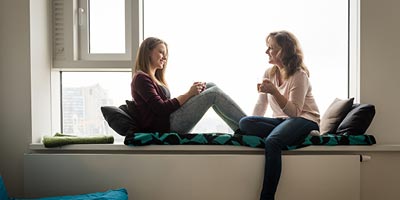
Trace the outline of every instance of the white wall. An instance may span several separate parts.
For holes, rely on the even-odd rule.
[[[379,143],[388,144],[400,144],[400,136],[398,127],[400,110],[400,94],[399,90],[400,82],[400,63],[399,59],[400,47],[400,24],[398,20],[400,17],[400,1],[394,0],[383,0],[379,1],[373,0],[361,0],[361,40],[360,61],[361,65],[360,84],[360,98],[362,102],[375,104],[377,113],[369,132],[374,134],[377,138]]]
[[[28,146],[31,140],[31,110],[30,57],[29,24],[29,1],[23,0],[2,0],[0,3],[0,96],[0,171],[10,193],[14,195],[22,194],[23,190],[23,154],[28,151]]]
[[[360,96],[361,102],[375,104],[377,111],[373,122],[368,132],[376,136],[377,144],[400,144],[400,137],[398,125],[399,121],[400,105],[399,101],[400,97],[399,89],[400,83],[400,63],[399,59],[400,47],[400,24],[398,20],[400,17],[400,1],[396,0],[361,0],[361,37],[360,62],[361,66],[360,81]],[[373,200],[380,199],[385,200],[400,199],[400,194],[398,190],[400,183],[400,152],[377,152],[371,154],[373,159],[361,167],[361,196],[363,200]]]
[[[0,0],[0,7],[0,128],[0,173],[5,181],[10,195],[15,197],[23,195],[23,154],[29,152],[28,146],[31,140],[32,125],[31,120],[31,85],[30,81],[31,71],[30,45],[29,34],[30,29],[29,6],[30,2],[26,0]],[[375,135],[379,144],[400,144],[400,136],[397,124],[400,107],[398,100],[400,96],[398,89],[400,82],[398,76],[400,72],[398,57],[400,42],[400,26],[396,20],[400,18],[400,1],[394,0],[361,0],[361,86],[360,95],[362,103],[371,103],[376,105],[377,113],[372,125],[368,132]],[[398,192],[393,185],[400,185],[400,173],[396,170],[400,169],[400,152],[387,153],[381,152],[375,154],[370,164],[361,166],[362,182],[361,187],[363,200],[373,200],[376,195],[382,199],[395,199]],[[390,162],[390,166],[385,165]]]

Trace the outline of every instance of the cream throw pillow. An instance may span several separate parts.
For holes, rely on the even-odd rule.
[[[353,104],[354,98],[346,99],[344,100],[336,98],[327,109],[323,115],[321,119],[320,126],[320,133],[323,134],[329,134],[327,133],[335,134],[338,127],[341,122],[345,117],[351,109],[351,108]]]

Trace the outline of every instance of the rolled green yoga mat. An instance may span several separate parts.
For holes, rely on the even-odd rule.
[[[115,137],[106,135],[86,136],[80,136],[68,135],[60,133],[57,133],[53,136],[44,136],[42,141],[44,145],[46,148],[57,147],[69,144],[111,144],[114,142],[114,138]]]

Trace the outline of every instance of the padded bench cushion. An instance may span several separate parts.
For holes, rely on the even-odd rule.
[[[226,145],[245,146],[259,148],[264,148],[264,138],[255,136],[223,133],[192,133],[188,134],[168,133],[133,133],[126,136],[124,141],[125,145],[133,146],[156,145]],[[337,135],[329,134],[327,135],[315,136],[309,135],[303,143],[287,147],[287,150],[295,149],[311,145],[369,145],[376,144],[376,141],[373,135]]]

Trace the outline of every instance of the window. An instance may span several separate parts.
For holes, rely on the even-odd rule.
[[[254,87],[269,65],[266,54],[265,38],[269,32],[280,30],[288,30],[296,35],[302,47],[305,57],[305,62],[311,73],[310,77],[313,88],[313,92],[321,113],[325,111],[335,97],[342,98],[348,98],[348,52],[348,0],[309,0],[305,1],[291,0],[274,1],[270,0],[237,1],[223,0],[201,0],[186,2],[175,0],[164,1],[160,0],[146,0],[144,6],[144,37],[155,36],[164,39],[169,45],[168,79],[172,91],[176,95],[185,92],[193,81],[211,81],[216,83],[236,101],[244,110],[247,114],[251,114],[258,95]],[[205,118],[198,126],[198,132],[207,127],[213,130],[224,131],[228,128],[212,111],[207,113],[210,119]],[[210,121],[219,121],[218,125],[209,125]],[[220,130],[216,127],[225,127]]]
[[[116,142],[122,142],[123,138],[113,131],[107,124],[102,115],[100,107],[104,105],[113,105],[118,106],[124,103],[126,99],[130,99],[130,89],[131,69],[133,65],[133,59],[136,52],[136,47],[139,41],[139,31],[132,31],[132,27],[139,27],[138,18],[138,1],[126,0],[52,0],[53,22],[53,55],[52,90],[54,105],[60,105],[60,107],[53,107],[53,118],[58,117],[62,120],[53,119],[52,131],[60,131],[67,134],[87,135],[102,134],[114,134]]]
[[[139,44],[140,36],[140,32],[136,30],[140,27],[139,20],[139,1],[133,0],[52,0],[53,21],[53,68],[64,70],[89,69],[93,71],[101,69],[130,69],[133,64],[133,60],[136,53],[136,48]],[[136,31],[132,31],[134,26]]]
[[[126,8],[130,8],[130,1],[120,0],[79,0],[78,16],[79,44],[80,56],[82,60],[126,60],[131,59],[131,49],[130,40],[131,26],[129,21],[130,12],[126,12]]]
[[[126,99],[130,99],[130,69],[133,65],[136,51],[142,39],[151,36],[159,37],[169,44],[169,62],[166,76],[173,96],[180,95],[188,90],[193,81],[215,82],[238,103],[247,114],[251,114],[258,95],[254,88],[268,66],[265,43],[265,38],[269,32],[283,29],[291,31],[298,37],[305,56],[305,63],[310,70],[314,96],[322,114],[335,97],[347,98],[349,94],[349,63],[351,52],[349,52],[349,12],[353,11],[349,0],[309,0],[305,1],[291,0],[276,1],[266,0],[239,1],[219,0],[199,0],[195,1],[163,0],[80,0],[78,4],[68,0],[53,0],[54,19],[60,15],[70,20],[63,19],[62,34],[58,35],[57,26],[53,27],[54,43],[54,67],[60,77],[62,88],[62,117],[61,128],[66,133],[90,134],[99,133],[116,134],[106,125],[99,108],[103,105],[122,105]],[[218,116],[211,109],[195,128],[193,132],[232,132]],[[76,10],[76,16],[68,10]],[[57,9],[60,4],[63,9]]]
[[[125,26],[125,0],[90,0],[89,3],[90,7],[89,18],[87,21],[89,22],[88,28],[89,27],[88,35],[89,43],[89,51],[87,51],[91,54],[109,53],[116,54],[122,54],[126,53]]]
[[[62,78],[62,100],[62,132],[70,134],[86,135],[107,134],[115,135],[115,141],[122,143],[124,138],[115,133],[106,123],[99,107],[107,105],[113,105],[118,106],[124,104],[126,99],[131,99],[130,88],[131,72],[61,72],[60,74]]]

